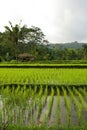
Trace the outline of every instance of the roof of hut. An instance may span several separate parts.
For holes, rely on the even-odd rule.
[[[34,57],[34,56],[28,53],[21,53],[23,54],[19,54],[18,57],[18,58],[22,58],[25,57],[30,58]]]

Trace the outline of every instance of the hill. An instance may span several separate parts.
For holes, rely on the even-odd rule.
[[[57,43],[55,44],[51,43],[47,45],[49,49],[50,48],[51,49],[56,48],[57,50],[57,48],[61,49],[70,48],[74,49],[78,49],[82,48],[83,44],[87,44],[85,43],[80,43],[76,42],[72,42],[70,43]]]

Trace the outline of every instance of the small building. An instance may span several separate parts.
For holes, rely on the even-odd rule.
[[[23,53],[18,55],[18,60],[25,61],[31,61],[35,60],[35,57],[32,55],[28,53]]]

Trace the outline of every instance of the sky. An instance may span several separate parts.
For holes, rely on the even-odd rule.
[[[8,20],[9,21],[11,21],[13,25],[14,25],[20,22],[21,19],[22,21],[23,26],[25,23],[28,27],[35,26],[41,28],[42,32],[46,35],[46,38],[49,42],[54,43],[61,43],[77,41],[80,42],[87,42],[87,0],[0,0],[0,31],[2,32],[4,31],[4,27],[5,25],[9,26]]]

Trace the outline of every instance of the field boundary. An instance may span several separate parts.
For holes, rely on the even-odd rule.
[[[31,88],[33,91],[36,86],[36,93],[39,93],[40,89],[40,87],[42,87],[42,91],[44,92],[47,86],[48,91],[48,95],[50,95],[53,87],[54,92],[54,95],[57,95],[57,89],[58,87],[61,93],[61,96],[63,94],[62,89],[63,87],[67,92],[69,87],[72,91],[74,87],[76,90],[77,88],[77,90],[81,88],[84,89],[84,87],[87,91],[87,84],[33,84],[19,83],[15,83],[11,84],[5,83],[7,84],[0,84],[0,89],[8,87],[10,87],[10,89],[14,88],[15,89],[19,86],[21,90],[22,87],[26,87],[27,88],[31,87]]]
[[[87,68],[87,64],[0,64],[0,68],[72,68],[70,69],[75,68],[83,68],[81,69]]]
[[[83,87],[87,87],[87,84],[36,84],[22,83],[3,83],[5,84],[0,84],[0,88],[2,86],[6,87],[7,86],[14,86],[15,87],[19,85],[20,86],[32,87],[36,87],[34,86],[38,87],[42,86],[43,87],[55,87],[53,88],[58,87],[67,87],[65,88],[70,87],[77,87],[78,88]]]

